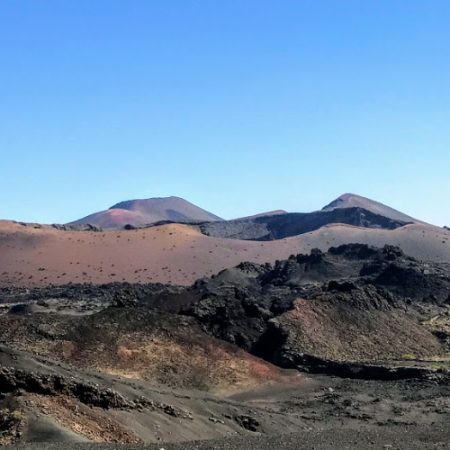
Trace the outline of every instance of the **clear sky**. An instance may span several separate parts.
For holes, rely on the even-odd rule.
[[[292,211],[316,210],[346,191],[377,199],[409,214],[440,225],[450,225],[450,0],[75,0],[1,0],[0,9],[0,218],[45,222],[67,222],[126,199],[177,195],[226,218],[280,208]]]

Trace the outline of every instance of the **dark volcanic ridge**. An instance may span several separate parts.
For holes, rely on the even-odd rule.
[[[283,367],[303,367],[318,370],[320,360],[380,362],[390,360],[433,359],[445,361],[450,340],[447,327],[450,304],[450,265],[421,262],[407,256],[398,248],[389,246],[379,249],[357,244],[331,248],[326,254],[316,249],[309,255],[293,255],[288,260],[264,265],[245,263],[222,272],[215,277],[197,282],[188,292],[193,301],[180,310],[185,314],[195,316],[206,331]],[[336,366],[333,370],[337,375],[341,369]],[[431,311],[435,314],[431,323]]]
[[[208,236],[246,240],[276,240],[303,234],[314,231],[331,224],[343,224],[366,228],[375,228],[392,230],[406,225],[410,222],[395,220],[359,207],[351,207],[347,208],[339,208],[308,213],[281,213],[274,215],[267,215],[246,219],[239,219],[231,221],[211,222],[199,225],[200,231]]]
[[[274,240],[299,235],[313,231],[327,225],[338,223],[367,228],[376,228],[392,230],[413,223],[422,223],[415,219],[394,209],[373,200],[353,194],[344,194],[326,206],[322,210],[309,213],[289,213],[277,210],[275,214],[264,214],[227,221],[202,224],[198,227],[203,233],[210,236],[249,240]]]

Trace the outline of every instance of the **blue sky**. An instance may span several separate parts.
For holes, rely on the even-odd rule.
[[[229,0],[225,1],[193,0],[129,0],[25,1],[1,0],[0,9],[0,218],[46,222],[67,222],[126,199],[178,195],[227,218],[281,208],[296,212],[317,209],[344,192],[355,192],[384,202],[412,215],[439,225],[450,224],[450,2],[433,0]]]

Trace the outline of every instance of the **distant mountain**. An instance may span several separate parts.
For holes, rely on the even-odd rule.
[[[164,198],[155,198],[123,201],[114,205],[107,210],[95,213],[70,223],[70,225],[79,225],[88,224],[107,229],[115,229],[124,227],[125,225],[142,226],[164,221],[184,223],[209,222],[221,221],[221,218],[179,197],[172,196]]]
[[[199,229],[208,236],[249,240],[275,240],[311,232],[325,226],[335,224],[343,224],[367,228],[395,229],[411,223],[422,223],[412,218],[383,204],[352,194],[344,194],[319,211],[307,213],[288,213],[280,211],[275,214],[269,213],[228,221],[200,224]]]
[[[369,211],[375,214],[389,218],[398,221],[418,223],[421,222],[407,215],[381,203],[352,193],[347,193],[342,195],[324,207],[321,211],[330,211],[338,209],[359,208]]]

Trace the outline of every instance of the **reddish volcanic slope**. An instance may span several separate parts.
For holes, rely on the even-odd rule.
[[[168,197],[166,198],[154,198],[139,200],[131,200],[118,203],[107,210],[95,213],[70,223],[75,225],[80,224],[91,224],[106,229],[110,229],[121,228],[125,225],[141,226],[163,221],[169,221],[186,223],[210,221],[217,221],[221,219],[213,214],[206,211],[179,197]]]
[[[145,224],[147,219],[140,213],[123,209],[111,209],[95,213],[77,221],[70,223],[75,225],[82,224],[89,224],[106,229],[115,228],[121,228],[128,224],[135,225]]]
[[[261,263],[287,258],[290,254],[307,253],[314,247],[325,250],[332,246],[356,242],[379,246],[387,244],[398,245],[408,254],[420,259],[450,262],[450,231],[422,224],[413,224],[393,230],[361,228],[344,225],[330,225],[310,233],[280,240],[260,242],[208,237],[188,225],[170,224],[135,230],[120,230],[99,232],[83,231],[62,231],[49,226],[37,228],[7,221],[0,221],[0,286],[26,286],[80,282],[104,283],[115,281],[142,282],[160,282],[187,285],[201,277],[212,275],[225,268],[232,267],[243,261],[253,261]]]

